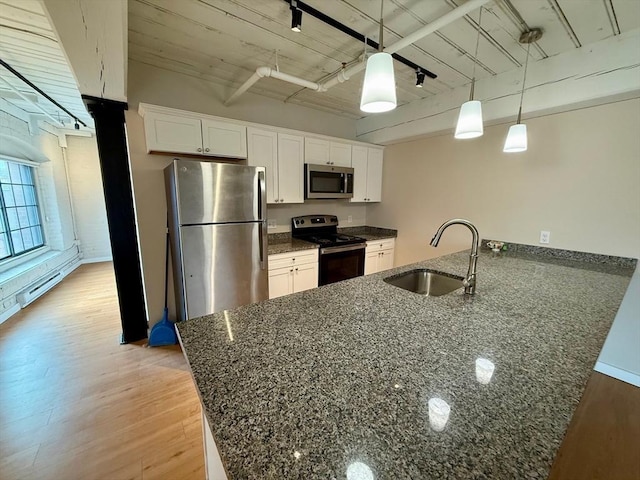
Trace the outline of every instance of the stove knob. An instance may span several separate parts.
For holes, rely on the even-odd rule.
[[[305,223],[304,219],[299,222],[302,224],[304,224]]]

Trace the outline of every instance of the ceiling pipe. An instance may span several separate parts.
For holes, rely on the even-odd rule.
[[[54,122],[54,124],[60,127],[64,127],[64,125],[61,121],[56,119],[39,104],[31,100],[28,95],[20,91],[4,78],[0,76],[0,80],[4,82],[12,91],[25,101],[40,111],[48,118]]]
[[[292,75],[281,72],[265,66],[262,66],[257,68],[255,73],[228,98],[223,104],[227,106],[237,99],[241,95],[244,93],[260,79],[266,77],[271,77],[306,88],[317,91],[324,91],[323,87],[318,83],[309,81]]]
[[[338,84],[347,81],[355,74],[365,69],[367,63],[361,62],[349,68],[341,70],[335,77],[321,84],[303,79],[274,70],[269,67],[259,67],[254,74],[225,101],[225,106],[229,105],[250,88],[261,78],[266,76],[278,79],[320,92],[324,92]],[[465,3],[393,44],[383,49],[384,52],[392,54],[412,44],[430,34],[463,17],[472,11],[483,6],[491,0],[470,0]]]

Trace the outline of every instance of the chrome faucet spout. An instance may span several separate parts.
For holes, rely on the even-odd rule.
[[[466,277],[463,282],[465,289],[465,293],[473,295],[475,291],[477,272],[477,261],[479,246],[479,234],[477,228],[472,223],[467,220],[461,219],[452,219],[443,223],[436,232],[430,243],[430,246],[437,247],[443,233],[449,226],[458,224],[466,226],[472,232],[472,243],[468,271]]]

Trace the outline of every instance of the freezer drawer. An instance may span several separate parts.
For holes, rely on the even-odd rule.
[[[185,318],[193,318],[268,299],[268,276],[266,250],[266,238],[262,237],[262,224],[258,222],[247,223],[187,226],[180,227],[180,236],[182,247],[183,278],[181,282],[184,304],[186,308]]]

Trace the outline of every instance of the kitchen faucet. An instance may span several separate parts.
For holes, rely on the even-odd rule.
[[[472,245],[468,270],[466,277],[463,281],[464,289],[465,294],[473,295],[475,293],[476,279],[476,272],[479,243],[479,234],[477,228],[469,221],[462,219],[452,219],[443,223],[438,229],[430,243],[430,246],[437,247],[443,233],[449,226],[457,224],[466,226],[472,232]]]

